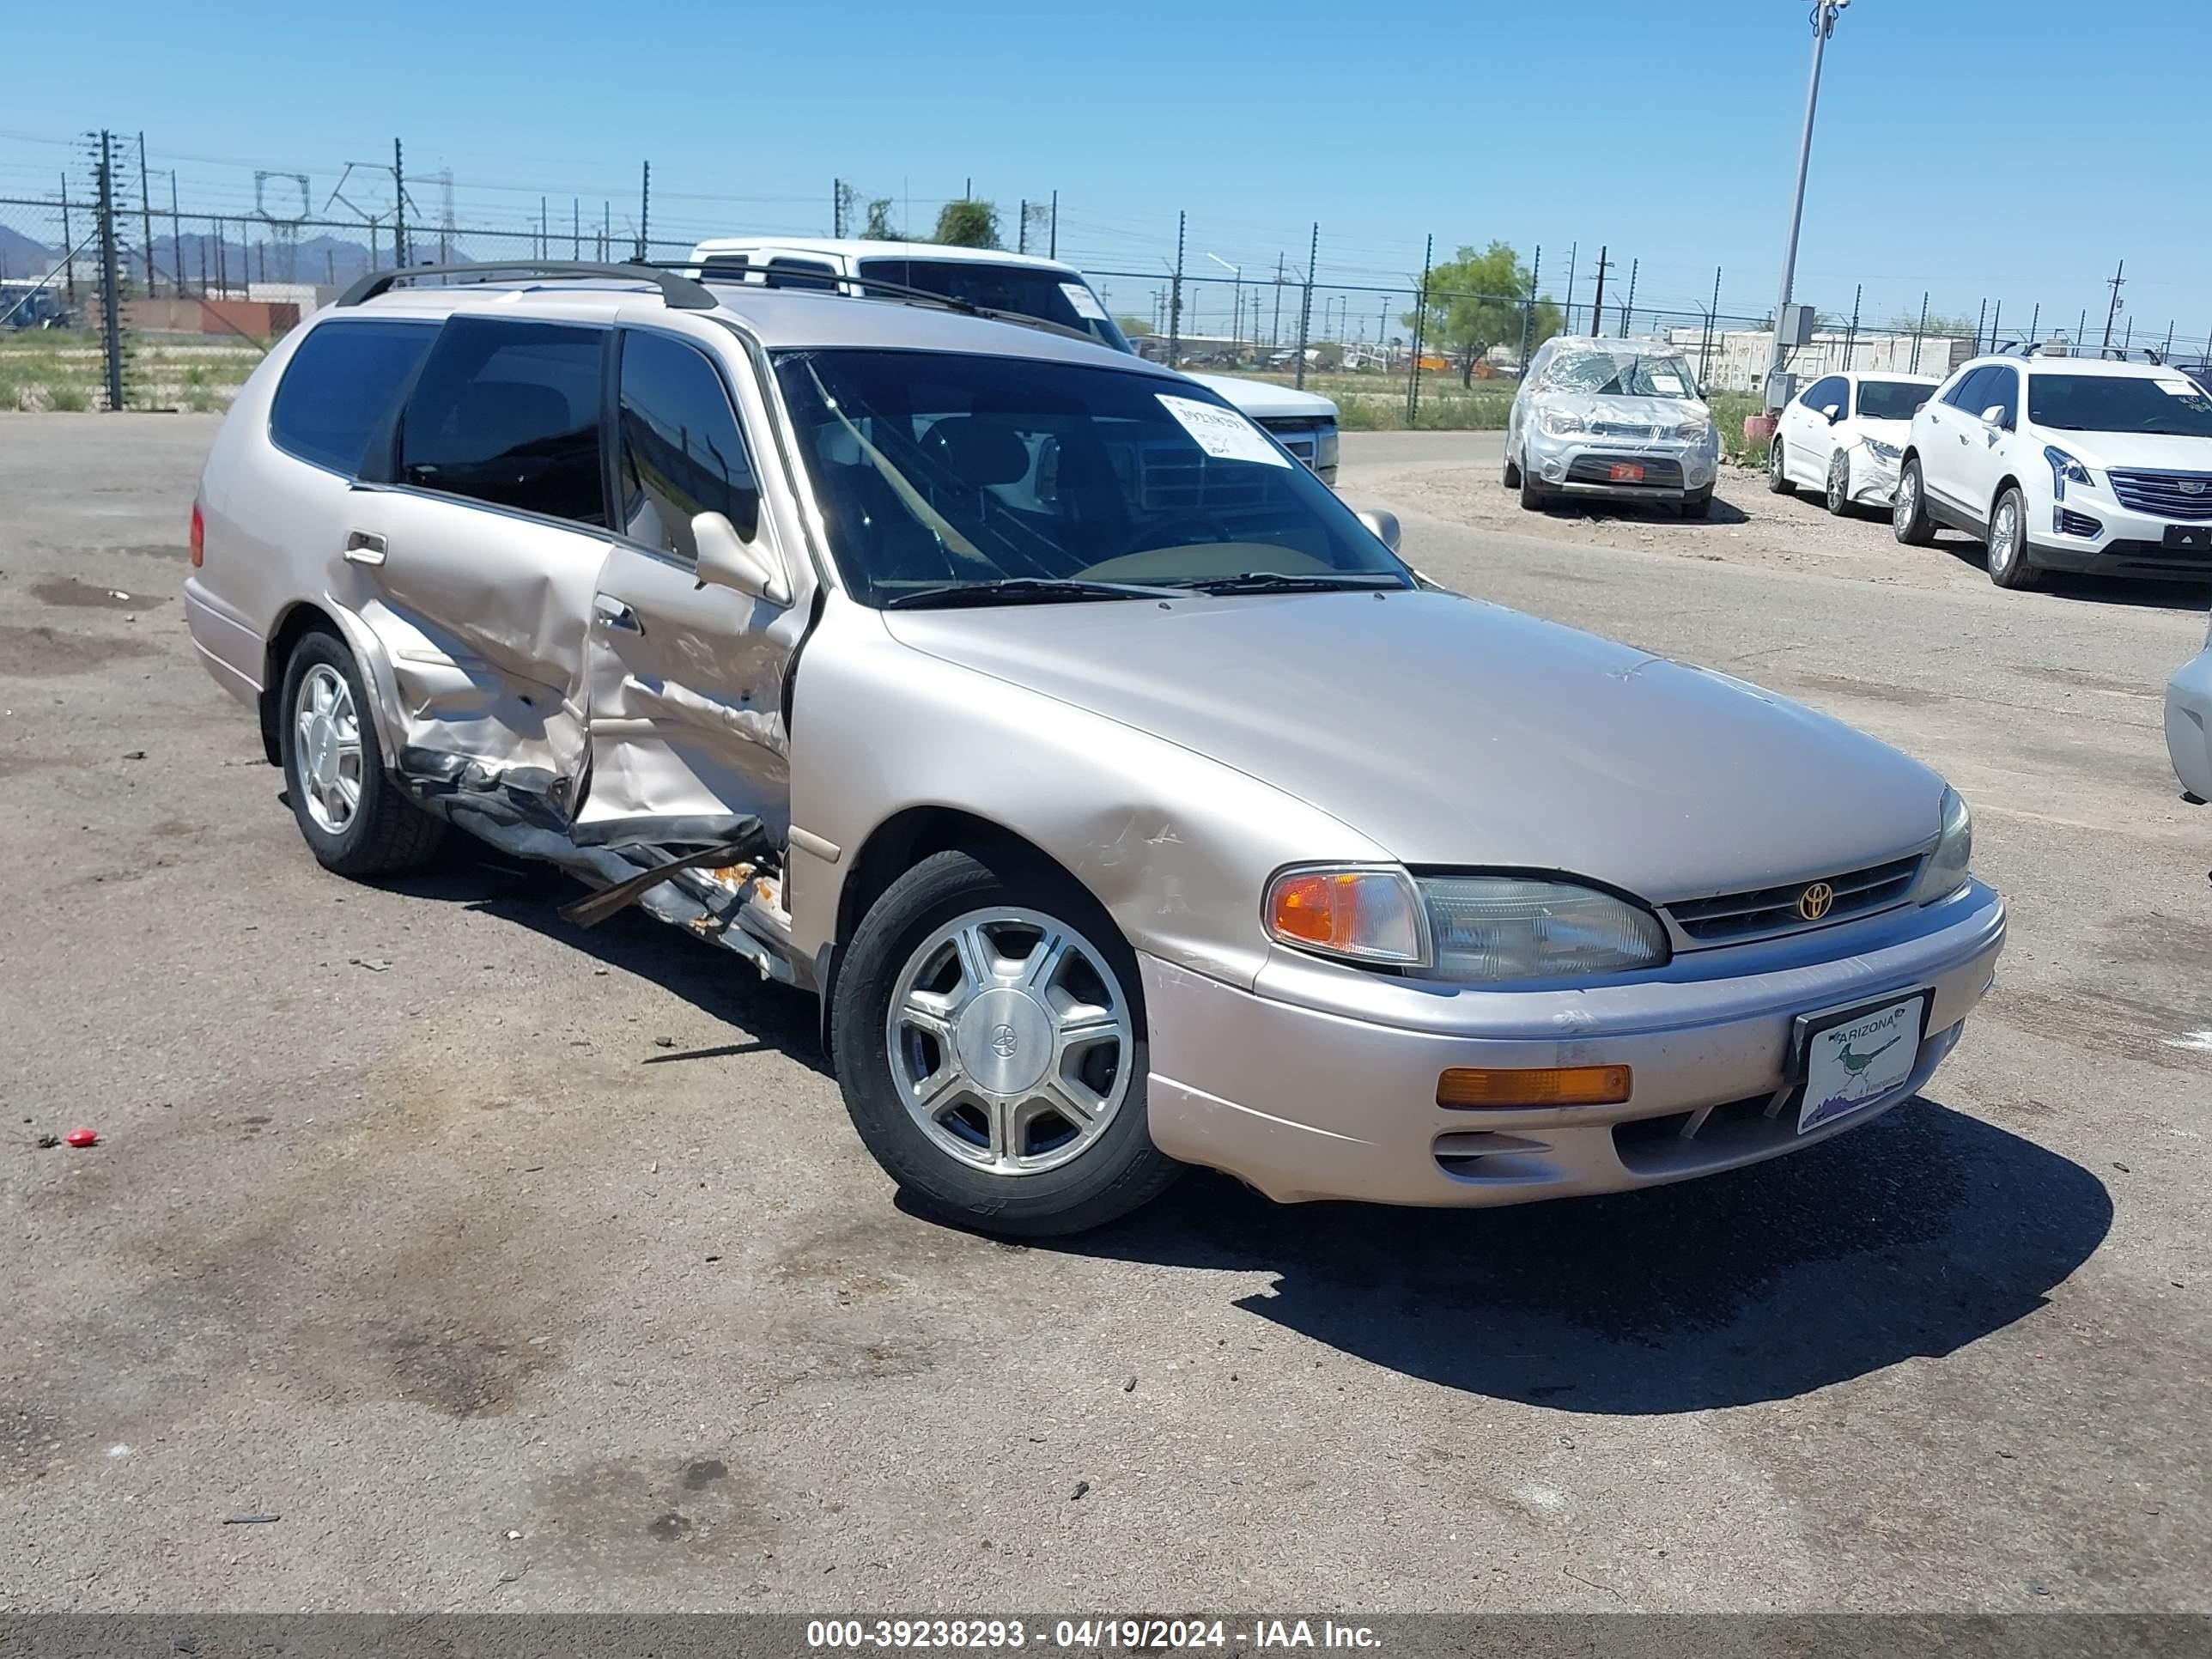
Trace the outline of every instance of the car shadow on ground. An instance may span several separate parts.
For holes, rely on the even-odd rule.
[[[1632,523],[1651,521],[1722,526],[1741,525],[1750,521],[1747,514],[1717,494],[1705,519],[1684,520],[1677,508],[1670,503],[1577,498],[1553,499],[1538,512],[1554,520],[1581,520],[1599,522],[1613,520]]]
[[[1273,1273],[1274,1288],[1238,1300],[1242,1309],[1377,1365],[1467,1392],[1579,1412],[1615,1414],[1679,1413],[1793,1397],[1921,1356],[1946,1356],[2025,1317],[2094,1251],[2109,1230],[2113,1209],[2103,1183],[2079,1165],[1982,1121],[1918,1097],[1857,1131],[1753,1169],[1638,1193],[1489,1210],[1401,1210],[1340,1204],[1279,1206],[1224,1176],[1195,1173],[1156,1204],[1111,1228],[1049,1248],[1170,1267]]]
[[[825,1076],[830,1069],[818,1036],[817,1005],[812,996],[761,977],[750,963],[730,951],[654,919],[633,907],[588,929],[562,919],[559,908],[586,894],[586,888],[553,866],[510,860],[463,836],[454,836],[431,869],[380,884],[410,896],[455,903],[527,928],[577,952],[579,976],[587,981],[593,964],[647,980],[753,1039],[696,1049],[675,1049],[647,1058],[647,1065],[716,1059],[769,1048],[778,1049]]]
[[[2040,573],[2037,589],[2062,598],[2115,605],[2200,612],[2212,607],[2212,578],[2203,583],[2149,580],[2132,580],[2046,570]],[[1987,573],[1987,548],[1982,541],[1942,536],[1935,545],[1978,572]]]

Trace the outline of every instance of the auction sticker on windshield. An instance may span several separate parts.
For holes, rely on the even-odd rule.
[[[1071,282],[1060,283],[1060,290],[1079,316],[1092,320],[1104,320],[1108,314],[1093,292],[1085,283]]]
[[[1805,1059],[1805,1084],[1798,1127],[1801,1134],[1893,1091],[1910,1076],[1917,1056],[1929,995],[1923,991],[1884,1004],[1864,1006],[1824,1019],[1809,1032]]]
[[[1259,463],[1287,468],[1292,465],[1287,456],[1275,447],[1246,417],[1233,410],[1186,398],[1158,392],[1158,400],[1207,455],[1218,459]]]

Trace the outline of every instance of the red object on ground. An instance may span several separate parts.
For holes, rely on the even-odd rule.
[[[81,1127],[70,1130],[64,1139],[70,1147],[82,1148],[93,1146],[98,1143],[100,1137],[95,1131],[88,1127]]]
[[[1771,440],[1778,423],[1776,416],[1770,414],[1746,416],[1742,422],[1743,435],[1747,441]]]

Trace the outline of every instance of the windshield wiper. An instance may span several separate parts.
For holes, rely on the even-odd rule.
[[[1185,597],[1181,588],[1091,580],[1022,577],[983,582],[951,584],[900,594],[885,600],[884,608],[952,608],[1036,603],[1060,603],[1103,599],[1169,599]]]
[[[1249,571],[1228,576],[1180,581],[1176,586],[1217,595],[1267,592],[1352,591],[1404,587],[1404,584],[1397,576],[1381,573],[1289,574],[1272,571]]]

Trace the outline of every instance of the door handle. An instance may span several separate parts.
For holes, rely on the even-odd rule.
[[[594,611],[597,617],[605,626],[613,630],[640,634],[643,632],[641,622],[631,606],[611,595],[598,592],[594,599]]]
[[[384,565],[386,558],[386,544],[385,538],[380,534],[356,530],[349,534],[343,556],[349,562],[362,565],[373,567]]]

